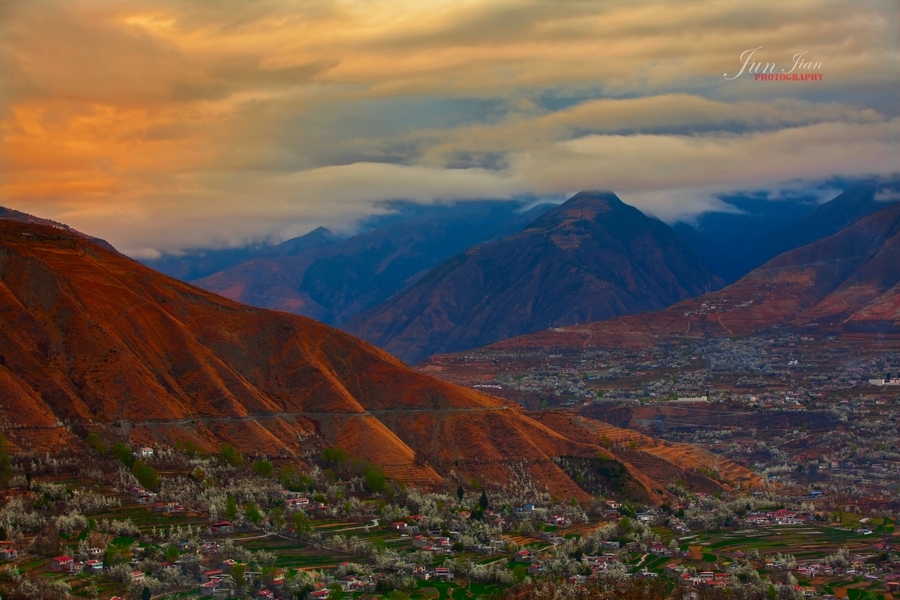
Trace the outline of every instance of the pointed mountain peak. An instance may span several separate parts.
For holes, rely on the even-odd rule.
[[[649,217],[635,207],[625,203],[613,191],[597,190],[590,190],[577,193],[564,203],[549,211],[530,225],[528,229],[564,229],[570,233],[576,230],[604,230],[614,237],[633,235],[638,231],[650,227],[658,231],[658,226],[648,224],[658,220]]]
[[[530,224],[527,229],[507,237],[473,247],[427,273],[414,286],[345,323],[346,329],[412,363],[433,353],[462,350],[548,327],[569,325],[667,306],[722,283],[667,225],[622,202],[613,192],[588,191],[577,194]]]
[[[568,211],[589,209],[601,212],[606,212],[618,210],[625,208],[633,208],[623,202],[616,194],[611,191],[605,190],[585,190],[577,193],[564,203],[558,206],[558,210],[563,212]]]
[[[332,231],[322,225],[310,231],[307,235],[310,236],[315,236],[327,238],[333,238],[337,236]]]
[[[590,202],[603,201],[618,204],[624,204],[616,194],[610,190],[584,190],[577,193],[568,200],[566,204],[574,204],[582,202]]]

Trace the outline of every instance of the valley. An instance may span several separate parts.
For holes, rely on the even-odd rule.
[[[0,443],[8,498],[0,513],[7,563],[0,571],[0,587],[14,598],[86,596],[312,598],[544,598],[551,593],[573,598],[772,597],[889,598],[900,575],[894,544],[900,480],[900,350],[895,259],[900,208],[889,205],[830,235],[774,258],[727,286],[704,267],[693,272],[719,289],[698,295],[700,286],[650,302],[669,307],[590,322],[584,317],[454,354],[433,354],[412,368],[381,349],[305,317],[243,305],[151,271],[75,230],[20,214],[0,219],[0,384]],[[554,247],[569,252],[584,241],[585,211],[618,212],[615,236],[641,220],[611,196],[588,194],[544,213]],[[699,260],[659,224],[650,228],[686,262]],[[442,278],[427,275],[396,299]],[[339,242],[320,236],[310,244],[331,248]],[[607,299],[635,292],[613,286]],[[544,235],[540,219],[524,235]],[[501,292],[522,301],[532,292]],[[291,247],[307,253],[306,241],[294,240]]]

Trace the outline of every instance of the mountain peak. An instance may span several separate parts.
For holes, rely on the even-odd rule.
[[[617,237],[617,230],[629,237],[648,226],[648,221],[653,220],[636,208],[625,203],[612,191],[596,190],[588,190],[577,193],[568,200],[552,209],[529,225],[528,229],[534,228],[548,230],[554,229],[567,235],[585,234],[590,230],[604,230],[608,236]]]
[[[413,363],[435,352],[458,351],[553,326],[563,326],[664,307],[722,284],[667,225],[622,202],[613,192],[587,191],[577,194],[533,222],[525,230],[502,239],[474,247],[433,269],[412,287],[379,306],[346,322],[347,330]]]
[[[586,190],[577,193],[564,203],[558,206],[561,211],[574,210],[589,208],[603,212],[625,209],[638,210],[626,204],[613,192],[608,190]]]
[[[585,201],[596,201],[598,200],[616,203],[624,205],[620,198],[611,190],[583,190],[572,196],[565,204],[573,204]]]

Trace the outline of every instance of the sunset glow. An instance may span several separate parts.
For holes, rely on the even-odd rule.
[[[220,247],[303,233],[319,225],[348,228],[386,199],[439,200],[528,196],[557,199],[584,188],[614,189],[628,201],[665,219],[718,206],[715,193],[748,188],[775,189],[791,181],[900,172],[898,101],[898,13],[895,2],[560,2],[351,2],[107,2],[14,2],[3,7],[0,113],[3,205],[53,218],[105,238],[128,254],[143,256],[195,247]],[[728,81],[722,74],[739,70],[741,52],[758,47],[759,59],[789,70],[797,52],[821,64],[821,81],[756,81],[749,75]]]

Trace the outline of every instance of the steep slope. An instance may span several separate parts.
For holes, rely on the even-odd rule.
[[[525,230],[498,241],[473,247],[431,271],[411,288],[379,306],[350,320],[343,328],[412,363],[430,354],[467,349],[548,327],[591,321],[646,310],[655,310],[721,285],[721,280],[712,274],[666,225],[625,204],[610,192],[582,192],[542,216]]]
[[[77,443],[74,435],[94,430],[135,441],[169,444],[186,439],[213,450],[224,440],[244,451],[295,457],[327,445],[341,446],[351,454],[383,465],[387,474],[420,484],[438,484],[451,472],[501,483],[511,478],[511,467],[521,468],[562,497],[587,497],[553,460],[559,456],[615,457],[589,438],[573,440],[494,398],[417,373],[387,354],[340,331],[302,317],[244,306],[158,274],[63,229],[0,219],[0,425],[16,450],[55,450]],[[660,496],[648,488],[647,495],[658,501]]]
[[[885,208],[887,202],[876,200],[877,192],[896,184],[863,183],[852,187],[819,207],[788,225],[773,232],[760,241],[747,257],[747,266],[751,268],[758,266],[783,253],[828,237],[840,231],[860,219]]]
[[[521,202],[462,202],[457,205],[426,207],[405,218],[392,219],[370,231],[341,241],[299,252],[284,253],[272,252],[256,255],[246,261],[194,282],[199,286],[240,302],[309,316],[330,324],[340,324],[359,312],[377,304],[410,285],[430,269],[469,246],[518,231],[549,208],[545,204],[522,214],[524,206]]]
[[[678,303],[665,310],[638,316],[629,316],[572,327],[550,329],[496,343],[497,348],[513,349],[519,347],[579,347],[596,344],[643,346],[673,337],[689,337],[746,335],[765,330],[775,325],[825,332],[869,332],[900,333],[900,204],[894,203],[854,223],[832,236],[778,256],[722,290]],[[444,361],[437,356],[426,371],[439,372]]]

